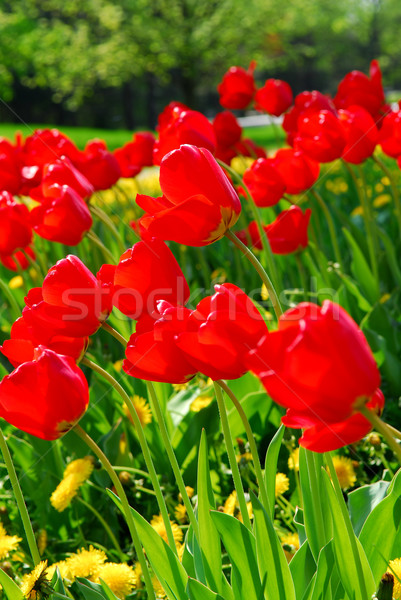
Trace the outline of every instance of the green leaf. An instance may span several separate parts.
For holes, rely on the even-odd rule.
[[[377,586],[383,573],[386,569],[388,560],[392,558],[391,554],[397,534],[400,530],[401,518],[401,470],[399,470],[390,485],[388,496],[381,501],[373,510],[363,525],[359,538],[361,543],[364,548],[372,570],[373,576]]]
[[[205,431],[202,431],[201,440],[199,449],[198,472],[198,496],[197,513],[199,525],[199,530],[200,544],[206,581],[207,585],[216,592],[222,593],[222,581],[223,573],[222,568],[221,545],[220,537],[210,515],[210,510],[215,509],[215,501],[210,478],[208,458],[208,449]]]
[[[295,595],[298,600],[302,600],[304,593],[313,577],[316,571],[316,563],[310,550],[308,542],[306,540],[300,547],[290,561],[289,566],[295,590]]]
[[[278,598],[284,598],[287,600],[295,600],[296,596],[289,566],[285,555],[275,530],[273,522],[261,503],[251,491],[251,498],[254,515],[254,527],[256,542],[256,549],[260,576],[265,583],[265,597],[269,600],[275,600]]]
[[[359,246],[351,234],[347,229],[343,228],[343,232],[351,249],[352,257],[351,269],[354,276],[364,291],[370,303],[373,304],[379,300],[380,296],[379,284],[376,280]]]
[[[131,512],[135,522],[139,537],[144,548],[148,559],[156,575],[168,596],[172,600],[187,600],[186,591],[187,575],[177,556],[175,554],[148,522],[134,509],[131,506]],[[109,490],[107,490],[109,495],[121,510],[121,502],[119,498]]]
[[[333,542],[332,540],[320,551],[317,567],[316,577],[314,583],[311,594],[307,600],[332,600],[332,588],[336,586],[338,582],[338,572],[335,566],[333,567],[335,562],[333,548]]]
[[[102,588],[105,593],[108,600],[119,600],[119,599],[112,591],[106,583],[101,578],[100,580],[100,584]]]
[[[6,595],[9,600],[23,600],[24,597],[18,585],[0,568],[0,582]]]
[[[237,519],[229,515],[215,511],[211,511],[211,516],[221,536],[232,566],[232,586],[236,600],[260,600],[263,596],[263,590],[260,578],[259,573],[256,555],[256,543],[253,534]]]
[[[351,520],[355,534],[359,536],[363,525],[370,514],[375,507],[386,495],[390,483],[382,480],[373,484],[363,486],[353,491],[348,494],[348,504]]]
[[[358,539],[354,534],[349,516],[344,516],[343,512],[329,476],[326,471],[322,468],[322,474],[325,485],[327,497],[333,521],[333,545],[335,560],[338,570],[341,582],[350,600],[365,600],[372,595],[376,588],[370,567],[365,553]],[[358,555],[361,565],[364,584],[359,578],[357,565]],[[366,587],[366,594],[362,591]],[[354,554],[354,549],[357,555]]]
[[[359,308],[365,312],[369,312],[372,308],[372,306],[363,295],[360,291],[359,288],[353,280],[347,275],[343,273],[339,272],[338,274],[341,278],[347,290],[356,298]]]
[[[190,600],[225,600],[221,595],[215,593],[202,584],[198,581],[194,579],[189,578],[188,581],[187,590]]]
[[[277,462],[283,436],[284,434],[285,428],[282,424],[271,441],[268,447],[265,460],[265,480],[270,509],[270,517],[274,519],[275,491],[275,484],[277,468]]]
[[[80,595],[86,600],[108,600],[104,593],[100,585],[94,583],[82,578],[77,578],[74,582],[73,586],[76,587]]]

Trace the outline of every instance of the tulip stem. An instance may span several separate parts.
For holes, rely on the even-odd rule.
[[[331,214],[326,204],[320,194],[313,188],[311,188],[310,192],[316,200],[321,208],[324,214],[329,229],[329,233],[331,242],[333,249],[336,262],[342,267],[343,263],[337,239],[337,236],[333,219]]]
[[[113,222],[106,212],[98,206],[93,205],[89,205],[90,212],[98,218],[112,234],[115,238],[119,247],[120,252],[124,253],[126,249],[121,237],[118,231]]]
[[[121,502],[122,508],[134,545],[137,555],[145,580],[145,584],[149,599],[155,599],[155,595],[152,584],[150,575],[143,551],[139,536],[137,531],[128,500],[122,485],[109,460],[100,448],[94,441],[79,425],[75,425],[73,429],[78,436],[84,441],[97,457],[108,474],[115,488]]]
[[[113,265],[117,262],[113,255],[109,250],[92,230],[91,230],[87,232],[86,237],[97,246],[99,247],[103,254],[105,259],[108,261],[110,261]]]
[[[121,334],[110,325],[106,322],[103,322],[102,327],[103,329],[109,333],[116,339],[125,347],[127,346],[128,342]]]
[[[325,460],[330,472],[331,479],[333,484],[336,495],[347,531],[355,565],[358,576],[360,592],[362,598],[368,598],[363,570],[361,562],[360,555],[356,541],[357,539],[355,535],[345,501],[341,489],[331,455],[328,451],[324,456]]]
[[[147,384],[148,394],[153,408],[156,415],[156,418],[169,460],[184,504],[187,512],[188,517],[196,537],[199,543],[199,528],[198,523],[183,480],[178,462],[172,447],[158,399],[152,382],[148,381]]]
[[[42,281],[44,279],[44,275],[40,266],[25,250],[26,249],[22,249],[21,251],[27,260],[28,262],[34,269],[39,276],[39,277]]]
[[[35,566],[41,561],[41,560],[32,526],[19,482],[7,443],[1,428],[0,431],[0,449],[2,453],[14,494],[24,528],[31,555]]]
[[[401,466],[401,447],[395,440],[392,434],[392,430],[386,423],[381,420],[379,416],[365,406],[359,408],[359,412],[363,414],[370,422],[375,429],[380,433],[386,441],[388,445],[397,457],[398,461]]]
[[[267,513],[271,514],[270,504],[266,488],[265,481],[262,470],[254,436],[251,427],[244,410],[239,400],[226,383],[222,380],[215,381],[227,394],[233,403],[241,419],[246,432],[249,445],[253,460],[255,472],[263,505]]]
[[[283,313],[279,299],[275,289],[268,275],[259,261],[249,249],[246,245],[241,242],[236,235],[229,230],[226,230],[225,236],[233,242],[236,247],[240,250],[254,267],[268,291],[277,320]]]
[[[247,507],[244,491],[237,462],[227,415],[226,408],[220,387],[217,382],[214,382],[214,387],[219,410],[222,427],[228,456],[235,488],[242,518],[244,524],[250,531],[252,529]]]
[[[177,553],[175,542],[169,517],[166,505],[157,475],[143,430],[142,425],[131,399],[125,390],[110,374],[97,364],[84,357],[80,363],[90,368],[102,376],[120,394],[128,409],[136,431],[141,448],[156,496],[158,504],[163,520],[166,531],[169,544],[173,552]]]
[[[217,161],[221,167],[229,172],[232,178],[237,180],[245,192],[249,205],[252,211],[253,217],[257,225],[258,230],[267,262],[267,266],[270,272],[274,287],[278,287],[278,276],[274,259],[270,244],[266,232],[263,227],[259,210],[255,203],[249,190],[242,178],[237,172],[222,161]]]
[[[0,278],[0,287],[2,291],[7,298],[9,302],[11,308],[14,314],[14,320],[15,320],[21,316],[21,309],[18,304],[8,285]]]
[[[372,155],[372,158],[376,163],[382,170],[388,179],[390,183],[391,188],[394,202],[394,212],[397,218],[400,236],[401,236],[401,205],[400,196],[392,174],[390,170],[387,167],[376,155]]]
[[[83,499],[79,496],[77,496],[77,500],[90,511],[94,514],[104,528],[116,550],[119,556],[121,562],[124,562],[124,554],[121,548],[117,539],[107,522],[102,516],[94,507],[92,504],[88,503]]]

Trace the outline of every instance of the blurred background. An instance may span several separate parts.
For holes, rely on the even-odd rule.
[[[154,128],[158,114],[170,100],[179,100],[211,117],[220,109],[216,87],[226,70],[232,65],[247,67],[252,59],[257,60],[256,79],[261,86],[268,76],[287,80],[295,92],[315,89],[333,94],[338,83],[349,70],[358,69],[368,73],[370,59],[379,59],[386,90],[401,90],[401,0],[225,0],[0,0],[0,119],[2,123],[21,122],[123,129]]]

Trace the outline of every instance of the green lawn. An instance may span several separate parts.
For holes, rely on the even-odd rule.
[[[128,130],[111,130],[88,128],[68,127],[60,126],[57,128],[73,139],[80,149],[84,148],[87,141],[96,138],[101,138],[105,140],[109,149],[113,150],[123,145],[132,139],[133,132]],[[279,145],[278,140],[283,140],[282,130],[274,126],[264,126],[260,127],[245,128],[243,136],[250,138],[258,144],[267,148],[274,148]],[[41,129],[54,126],[39,124],[14,124],[0,123],[0,135],[13,141],[16,131],[21,132],[24,138],[32,134],[35,129]]]

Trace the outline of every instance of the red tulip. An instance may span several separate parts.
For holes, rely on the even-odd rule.
[[[243,68],[236,66],[231,67],[223,77],[222,81],[217,88],[220,98],[220,104],[227,109],[243,109],[247,107],[252,100],[256,90],[253,75],[256,63],[252,61],[247,71]]]
[[[0,173],[1,189],[12,194],[19,194],[22,182],[21,170],[22,166],[19,155],[20,155],[19,151],[11,142],[0,136]]]
[[[183,307],[176,307],[165,301],[159,301],[157,310],[151,316],[144,314],[137,322],[136,331],[129,340],[126,351],[126,358],[123,363],[123,370],[131,376],[146,380],[174,383],[185,383],[195,375],[196,371],[188,361],[183,353],[176,345],[174,337],[185,329],[190,311]]]
[[[315,90],[311,92],[307,91],[298,94],[295,98],[294,105],[289,112],[284,115],[283,124],[283,128],[287,133],[287,143],[292,146],[294,142],[294,138],[298,128],[298,124],[300,116],[309,116],[324,109],[335,114],[335,108],[332,100],[328,97]]]
[[[370,65],[370,72],[369,77],[360,71],[355,70],[347,74],[338,87],[337,93],[334,98],[334,103],[337,109],[347,109],[352,106],[358,105],[364,108],[372,117],[375,122],[380,121],[384,113],[388,111],[388,107],[385,103],[385,99],[380,68],[377,61],[373,60]]]
[[[80,159],[81,153],[73,142],[65,135],[56,129],[46,129],[44,130],[37,130],[30,136],[26,138],[22,151],[21,156],[25,166],[30,167],[36,167],[41,175],[41,169],[45,164],[54,162],[58,158],[66,156],[74,163]],[[31,173],[29,179],[31,179],[33,173]]]
[[[66,185],[74,190],[83,199],[89,197],[93,194],[94,190],[92,185],[82,173],[75,168],[71,162],[66,156],[62,156],[61,158],[44,165],[42,178],[40,186],[34,188],[29,191],[29,195],[34,199],[41,201],[43,197],[47,195],[47,192],[53,184]]]
[[[46,239],[73,246],[78,244],[82,239],[85,234],[92,226],[92,218],[87,206],[79,194],[73,189],[66,185],[54,184],[44,190],[44,196],[40,205],[32,209],[30,215],[33,228],[37,234]]]
[[[347,444],[350,438],[354,441],[359,438],[361,419],[354,417],[362,405],[381,403],[379,389],[380,375],[372,353],[362,332],[353,320],[341,307],[326,300],[321,308],[311,303],[302,303],[286,312],[279,320],[279,328],[261,341],[256,349],[250,352],[248,359],[248,367],[258,375],[270,396],[279,404],[288,409],[286,424],[311,429],[301,443],[306,442],[308,447],[320,451],[335,449],[345,444],[334,435],[328,436],[326,443],[321,430],[343,433]],[[371,428],[364,418],[362,436]]]
[[[379,132],[379,139],[378,143],[380,144],[383,151],[388,157],[397,158],[401,155],[401,109],[397,112],[391,112],[384,117],[381,128]]]
[[[0,346],[0,350],[8,359],[15,368],[25,362],[33,360],[35,350],[38,346],[43,345],[57,353],[69,356],[78,361],[83,355],[87,347],[88,342],[88,338],[70,338],[66,336],[55,335],[50,337],[46,328],[41,331],[37,328],[35,333],[40,337],[34,336],[34,331],[27,323],[24,317],[20,317],[14,323],[11,328],[10,339],[4,341],[3,346]]]
[[[40,339],[43,334],[43,330],[47,332],[50,339],[57,334],[70,337],[84,337],[93,334],[107,318],[112,308],[112,296],[113,288],[105,272],[101,269],[96,278],[76,256],[70,255],[56,263],[49,271],[44,280],[41,290],[31,291],[26,299],[27,306],[23,311],[24,319],[32,329],[34,337]]]
[[[215,294],[205,298],[198,304],[196,310],[192,311],[188,318],[185,330],[176,336],[176,344],[183,353],[195,371],[199,371],[214,380],[223,379],[235,379],[243,375],[247,370],[244,360],[245,355],[255,346],[261,338],[268,334],[266,324],[250,298],[239,288],[233,284],[215,285]]]
[[[137,242],[132,248],[127,250],[121,257],[114,274],[114,286],[113,303],[123,313],[133,319],[137,319],[144,313],[151,314],[156,308],[157,302],[163,299],[175,305],[184,305],[188,299],[190,294],[189,288],[185,278],[174,256],[166,244],[159,240],[155,239]]]
[[[274,222],[263,227],[268,239],[271,249],[274,254],[290,254],[308,246],[308,236],[307,232],[312,209],[308,209],[304,212],[297,206],[291,206],[291,208],[280,213]],[[236,232],[237,237],[244,243],[249,246],[259,249],[263,248],[262,242],[256,222],[252,220],[247,229]]]
[[[223,111],[218,113],[217,113],[213,121],[213,126],[218,146],[225,148],[232,146],[237,142],[239,142],[242,134],[242,128],[233,113],[229,111]]]
[[[249,191],[256,205],[262,207],[274,206],[282,197],[285,191],[285,185],[281,176],[274,165],[274,160],[265,158],[258,158],[245,172],[243,176],[243,180]]]
[[[287,110],[291,106],[293,99],[293,94],[290,85],[284,81],[276,79],[267,79],[263,87],[257,90],[255,97],[255,110],[264,111],[270,115],[279,116]]]
[[[273,160],[275,168],[281,176],[285,184],[287,194],[299,194],[309,189],[317,181],[320,171],[320,167],[318,162],[306,156],[303,152],[289,148],[278,150]]]
[[[372,155],[378,142],[379,133],[372,117],[365,109],[359,106],[351,106],[346,110],[339,110],[339,117],[341,121],[345,135],[346,143],[342,157],[345,161],[354,164],[359,164],[368,158]]]
[[[345,134],[340,120],[334,114],[329,111],[324,110],[305,116],[301,116],[298,121],[298,129],[294,139],[294,147],[303,151],[308,157],[321,163],[330,162],[341,157],[346,143]]]
[[[23,204],[17,203],[9,192],[5,191],[0,192],[0,255],[6,256],[10,256],[15,253],[18,249],[24,248],[30,244],[32,240],[32,228],[29,222],[29,212],[27,207]]]
[[[114,155],[108,151],[105,142],[99,139],[95,139],[88,142],[78,161],[73,161],[75,166],[80,170],[93,186],[95,190],[106,190],[116,183],[121,176],[121,172],[119,164]]]
[[[89,400],[88,384],[82,371],[76,365],[72,358],[58,354],[44,347],[40,347],[35,350],[33,359],[22,364],[9,375],[5,376],[0,383],[0,416],[19,429],[37,437],[47,440],[57,439],[69,431],[79,420],[86,410]]]
[[[248,156],[256,159],[259,158],[266,158],[267,156],[265,150],[261,147],[256,145],[251,139],[247,138],[243,138],[233,146],[237,155]]]
[[[33,250],[30,246],[28,246],[20,251],[16,251],[13,255],[0,255],[0,262],[8,269],[12,271],[17,272],[20,270],[26,270],[30,266],[30,262],[25,255],[26,254],[35,260],[35,254]]]
[[[153,150],[155,142],[155,138],[153,134],[149,132],[139,132],[133,135],[133,141],[127,143],[121,148],[116,149],[113,153],[119,164],[121,172],[121,177],[127,178],[134,177],[141,171],[143,167],[153,165]]]
[[[184,144],[189,144],[209,150],[213,153],[216,146],[216,138],[212,124],[208,120],[203,114],[197,111],[189,110],[182,110],[178,106],[172,110],[170,120],[164,127],[159,129],[159,138],[155,143],[153,153],[153,160],[155,165],[160,165],[163,158],[168,153]]]
[[[201,246],[209,244],[221,238],[224,234],[237,220],[241,210],[241,205],[237,193],[223,171],[208,150],[188,145],[184,145],[165,156],[160,166],[160,184],[164,196],[156,199],[145,195],[138,195],[136,200],[139,206],[147,212],[139,221],[149,235],[164,240],[170,240],[190,246]]]
[[[160,132],[163,129],[168,126],[172,119],[174,118],[173,115],[174,111],[176,113],[179,108],[178,113],[190,110],[190,108],[184,104],[178,101],[171,101],[158,116],[158,124],[156,130]]]

